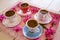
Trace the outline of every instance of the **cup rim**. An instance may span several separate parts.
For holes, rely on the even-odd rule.
[[[44,10],[48,11],[48,13],[45,14],[49,14],[49,12],[47,9],[41,9],[37,12],[40,13],[42,12],[39,11]]]
[[[37,26],[38,28],[39,23],[36,27],[33,27],[33,28],[28,26],[27,22],[30,20],[33,20],[37,21],[38,24],[38,21],[34,19],[29,19],[28,21],[27,19],[26,26],[31,29],[35,29]]]
[[[23,2],[20,6],[21,8],[25,8],[29,7],[29,4],[27,3],[26,2],[27,6],[25,7],[21,6],[22,4],[26,4],[24,3]]]
[[[7,11],[4,13],[4,16],[8,18],[15,16],[13,15],[16,15],[16,13],[15,13],[11,16],[9,16],[9,17],[5,15],[5,14]],[[9,11],[10,11],[12,10],[8,10]],[[16,12],[13,10],[12,11]]]

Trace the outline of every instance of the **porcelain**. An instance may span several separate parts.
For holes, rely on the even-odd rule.
[[[43,21],[41,21],[41,17],[42,18],[40,13],[39,12],[35,14],[34,17],[39,23],[44,24],[48,23],[52,21],[52,17],[49,13],[44,15]]]
[[[30,7],[31,6],[27,3],[21,3],[23,4],[19,5],[20,9],[24,12],[22,13],[26,13]]]
[[[16,14],[15,17],[14,17],[10,19],[7,18],[2,21],[3,25],[5,25],[7,27],[13,27],[17,25],[21,22],[21,18],[20,15]],[[12,21],[9,21],[10,20]]]
[[[27,23],[29,23],[27,22],[34,19],[29,19],[28,21],[27,19],[26,25],[29,29],[31,33],[32,31],[34,33],[39,32],[38,26],[39,24],[33,28],[29,27]],[[36,20],[35,21],[38,23]]]
[[[39,31],[32,33],[31,33],[29,28],[26,26],[24,26],[23,31],[23,35],[28,38],[30,39],[34,39],[38,38],[42,35],[43,31],[42,25],[41,27],[40,25],[36,28],[40,30]]]

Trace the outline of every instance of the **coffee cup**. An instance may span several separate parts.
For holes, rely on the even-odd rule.
[[[45,22],[46,20],[47,15],[48,17],[48,11],[44,9],[41,10],[40,9],[37,15],[38,19],[39,20]]]
[[[28,20],[26,23],[27,27],[28,27],[30,32],[34,33],[39,31],[38,26],[38,22],[35,20]]]
[[[28,12],[29,6],[29,4],[27,3],[22,3],[20,6],[20,8],[23,12],[24,13]]]
[[[6,12],[5,15],[6,19],[7,19],[11,22],[13,22],[13,20],[16,16],[15,12],[12,10],[10,10]]]

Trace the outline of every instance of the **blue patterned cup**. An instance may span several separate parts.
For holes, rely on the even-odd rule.
[[[30,32],[32,33],[39,32],[38,26],[38,22],[35,20],[28,20],[26,23],[27,27],[28,27]]]

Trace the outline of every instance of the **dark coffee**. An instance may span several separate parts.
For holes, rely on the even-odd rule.
[[[43,14],[49,13],[48,12],[48,11],[44,9],[43,8],[40,12]]]
[[[27,23],[27,25],[31,28],[35,28],[38,24],[36,20],[29,20]]]
[[[5,15],[5,16],[10,17],[14,15],[16,13],[12,10],[10,10],[6,12]]]
[[[29,5],[27,3],[23,3],[22,2],[21,7],[27,7]]]

